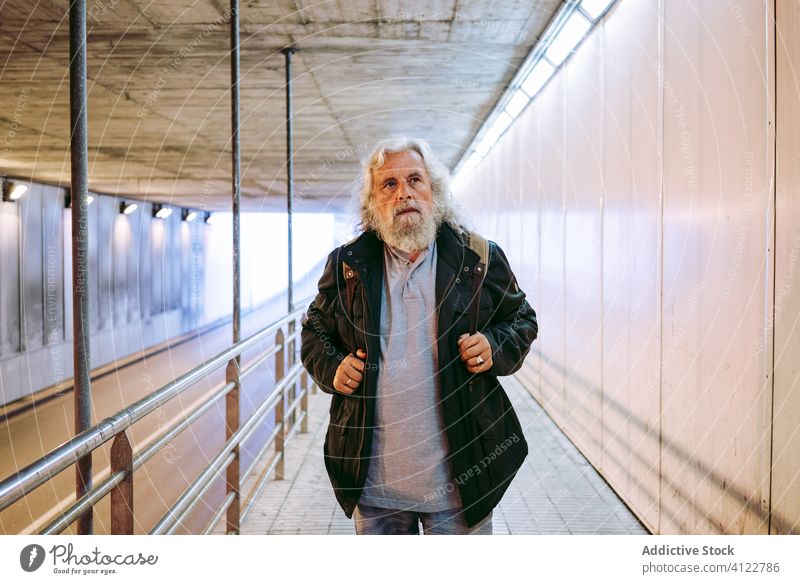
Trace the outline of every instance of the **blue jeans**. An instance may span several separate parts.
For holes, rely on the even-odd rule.
[[[467,527],[465,519],[461,509],[454,509],[436,512],[423,512],[387,509],[358,504],[354,511],[355,530],[358,535],[419,535],[419,521],[421,521],[424,534],[429,535],[492,535],[492,512],[471,528]]]

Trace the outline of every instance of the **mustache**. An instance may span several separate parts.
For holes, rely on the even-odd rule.
[[[401,208],[395,210],[393,216],[396,217],[401,213],[408,210],[416,210],[417,212],[421,212],[420,208],[417,204],[413,203],[409,203]]]

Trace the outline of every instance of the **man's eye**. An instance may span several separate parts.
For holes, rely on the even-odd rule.
[[[392,188],[396,185],[395,181],[387,181],[384,186],[386,188]]]
[[[413,177],[412,176],[411,181],[415,181],[419,182],[420,181],[419,177]]]

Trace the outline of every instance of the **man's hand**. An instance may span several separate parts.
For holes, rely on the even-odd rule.
[[[365,365],[366,353],[361,349],[357,349],[357,355],[350,354],[342,360],[335,373],[333,384],[335,390],[348,395],[354,392],[359,386],[363,378],[363,373]]]
[[[473,335],[463,334],[459,337],[458,342],[459,351],[461,360],[465,362],[467,369],[470,373],[477,373],[489,370],[492,366],[492,352],[491,347],[487,339],[482,333],[477,332]]]

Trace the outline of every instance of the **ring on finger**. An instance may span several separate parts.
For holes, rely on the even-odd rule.
[[[349,386],[350,386],[351,378],[348,376],[347,378],[346,385]]]
[[[477,365],[481,365],[485,362],[483,358],[479,355],[478,357],[477,355],[476,361]]]

